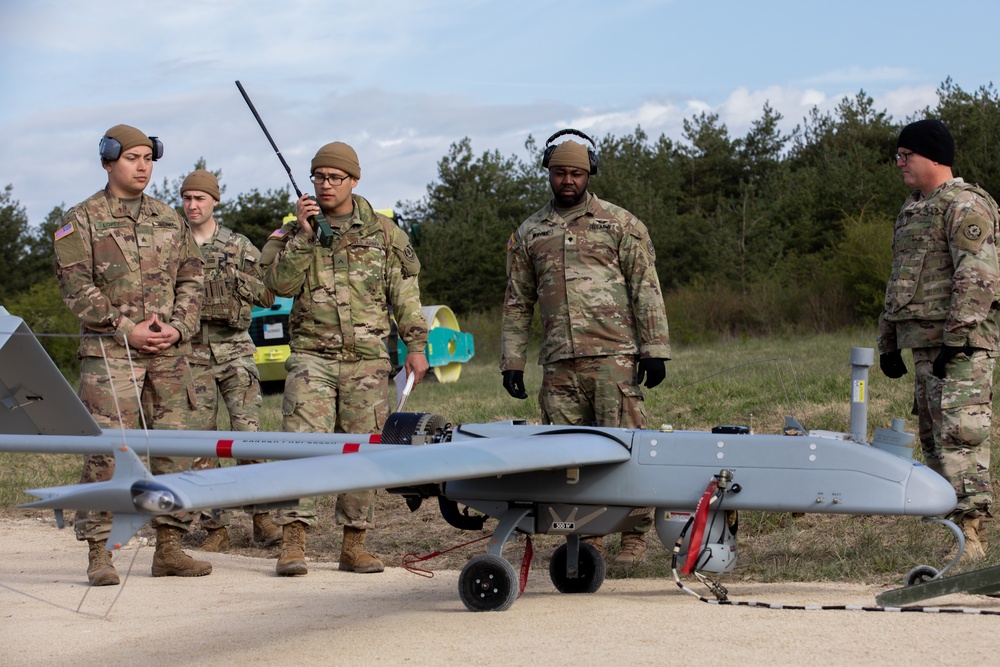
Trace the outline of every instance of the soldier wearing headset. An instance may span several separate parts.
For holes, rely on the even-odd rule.
[[[541,163],[548,170],[553,199],[519,226],[508,241],[507,264],[508,281],[503,310],[501,369],[504,387],[513,398],[526,399],[523,375],[534,307],[538,303],[543,331],[539,360],[544,369],[539,398],[544,423],[645,428],[646,421],[641,384],[650,389],[662,382],[670,353],[666,313],[655,265],[655,253],[645,225],[626,210],[588,192],[589,179],[598,172],[598,159],[592,139],[578,130],[563,130],[548,138]],[[632,529],[622,534],[621,549],[614,564],[633,565],[644,557],[646,535],[653,523],[647,512]],[[552,141],[566,134],[583,137],[593,148],[570,139],[554,145]],[[595,536],[584,539],[604,555],[603,538]]]

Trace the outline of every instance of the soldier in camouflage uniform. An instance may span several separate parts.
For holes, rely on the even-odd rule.
[[[879,319],[880,368],[889,378],[899,378],[907,372],[900,350],[911,348],[915,370],[914,414],[918,414],[920,442],[927,465],[948,479],[957,491],[958,505],[950,517],[960,525],[966,537],[966,553],[973,560],[985,557],[984,522],[991,517],[991,486],[989,473],[993,370],[1000,347],[998,288],[1000,273],[996,243],[1000,222],[996,203],[984,190],[951,175],[955,149],[951,134],[940,120],[926,119],[907,125],[898,136],[896,160],[906,185],[913,189],[895,222],[892,272],[887,285],[884,311]]]
[[[264,286],[259,265],[260,253],[246,237],[218,224],[213,215],[221,194],[216,176],[205,170],[195,170],[186,177],[180,189],[184,212],[204,261],[205,289],[201,310],[201,330],[192,341],[191,365],[197,402],[197,422],[191,426],[201,430],[216,430],[218,414],[218,395],[221,394],[228,410],[232,430],[257,432],[262,401],[259,373],[254,360],[255,347],[248,332],[252,306],[270,307],[274,302],[274,294]],[[200,524],[209,534],[201,547],[202,551],[223,552],[229,545],[229,511],[202,513]],[[267,546],[277,544],[281,531],[270,522],[267,512],[256,512],[252,514],[253,540]],[[217,458],[195,458],[193,467],[199,469],[217,467]],[[238,465],[260,463],[264,460],[238,459]]]
[[[295,298],[289,321],[291,354],[285,365],[287,371],[282,410],[284,431],[298,432],[380,433],[389,415],[388,382],[391,369],[384,339],[390,332],[389,307],[395,315],[400,337],[409,349],[404,368],[419,383],[429,366],[424,352],[429,331],[420,306],[418,280],[419,262],[405,233],[383,215],[376,213],[366,199],[352,194],[362,174],[355,150],[341,141],[322,146],[311,162],[311,179],[315,185],[316,199],[304,195],[296,204],[296,219],[272,233],[262,252],[265,285],[281,296]],[[339,569],[356,572],[382,572],[384,564],[364,548],[366,530],[374,524],[374,491],[337,495],[336,521],[345,527]],[[294,509],[278,511],[275,523],[283,527],[282,550],[275,569],[279,575],[305,575],[305,528],[316,524],[315,503],[309,499]],[[333,231],[332,244],[319,242],[312,219],[322,212]]]
[[[501,370],[504,388],[515,398],[526,399],[523,376],[534,308],[537,301],[544,333],[538,361],[544,368],[539,398],[544,423],[643,428],[647,427],[641,384],[653,389],[665,378],[665,363],[670,354],[666,315],[655,263],[654,250],[645,226],[629,212],[586,191],[591,173],[596,172],[597,154],[570,139],[546,150],[542,165],[548,167],[553,199],[519,226],[508,243],[507,264],[508,281],[503,311]],[[631,565],[643,559],[646,534],[653,523],[649,512],[633,530],[623,533],[616,565]],[[603,553],[603,539],[595,537],[585,539]]]
[[[169,206],[142,194],[151,177],[152,162],[162,154],[162,144],[131,126],[119,125],[108,130],[100,144],[101,163],[108,174],[107,187],[67,211],[54,235],[56,273],[63,299],[80,320],[81,398],[100,426],[107,428],[150,426],[185,429],[194,417],[195,402],[188,359],[191,338],[199,329],[199,311],[203,283],[202,262],[190,230]],[[190,529],[192,514],[154,517],[157,540],[152,576],[199,576],[211,573],[211,564],[190,558],[178,546],[181,533]],[[112,527],[110,514],[79,514],[75,526],[77,539],[89,542],[88,577],[91,585],[115,585],[120,582],[105,545]],[[114,458],[104,455],[85,456],[81,483],[104,481],[112,477]],[[154,457],[151,464],[153,474],[179,471],[189,466],[191,461]],[[143,416],[140,405],[149,405],[152,410]]]

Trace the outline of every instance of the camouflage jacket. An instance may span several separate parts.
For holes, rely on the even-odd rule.
[[[299,233],[298,221],[288,222],[270,236],[262,252],[261,262],[266,286],[280,296],[295,298],[289,322],[291,350],[348,361],[389,357],[384,340],[390,333],[389,311],[390,305],[397,321],[399,337],[406,344],[409,353],[424,353],[429,329],[421,308],[418,282],[419,262],[406,234],[386,217],[375,212],[367,200],[355,194],[353,219],[347,229],[334,227],[333,247],[327,248]]]
[[[903,349],[946,345],[959,347],[968,346],[994,351],[1000,349],[1000,305],[998,301],[999,264],[996,244],[1000,228],[997,205],[985,191],[958,178],[952,178],[924,197],[920,191],[914,191],[905,202],[895,224],[893,246],[893,268],[886,288],[885,309],[879,320],[879,353]]]
[[[200,246],[201,255],[204,262],[205,292],[201,314],[201,332],[192,341],[192,363],[203,365],[221,364],[243,356],[253,355],[256,349],[248,332],[253,306],[269,307],[274,303],[275,294],[264,286],[259,262],[260,253],[246,237],[219,224],[211,239]]]
[[[588,193],[587,211],[575,220],[565,221],[554,211],[552,201],[521,224],[508,242],[507,265],[508,281],[503,311],[501,370],[523,370],[535,303],[539,305],[543,336],[539,357],[540,365],[568,358],[615,355],[638,355],[645,358],[670,358],[670,348],[664,303],[655,266],[655,253],[645,225],[627,211]]]
[[[179,343],[161,355],[190,354],[190,340],[200,326],[199,314],[203,285],[202,261],[190,229],[169,206],[143,194],[141,198],[138,219],[133,219],[128,207],[105,189],[67,211],[54,235],[57,280],[65,303],[80,320],[82,336],[78,356],[101,356],[101,341],[91,334],[114,334],[114,342],[104,340],[108,356],[125,357],[128,336],[136,324],[155,314],[178,330],[181,336]],[[135,350],[132,355],[146,356]]]

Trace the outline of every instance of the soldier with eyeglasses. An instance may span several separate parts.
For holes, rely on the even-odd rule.
[[[912,189],[896,220],[893,243],[893,265],[886,291],[884,312],[880,315],[878,344],[881,370],[890,378],[899,378],[908,372],[900,351],[911,349],[914,369],[914,412],[918,417],[920,442],[927,465],[952,482],[959,502],[949,517],[961,527],[965,536],[965,553],[972,561],[985,557],[984,523],[991,518],[992,493],[989,469],[993,371],[1000,348],[1000,264],[996,246],[1000,225],[996,201],[981,188],[952,175],[956,144],[941,120],[927,119],[908,124],[899,135],[895,159],[905,184]]]
[[[404,368],[418,384],[429,367],[425,354],[428,329],[420,304],[418,277],[420,264],[406,234],[387,217],[374,211],[368,200],[353,193],[362,175],[356,150],[341,141],[323,145],[312,160],[310,179],[315,185],[315,198],[303,195],[296,203],[296,218],[271,234],[261,254],[265,285],[279,296],[295,298],[289,321],[291,353],[285,365],[287,370],[282,410],[284,431],[298,432],[380,433],[389,415],[388,386],[391,364],[383,339],[390,334],[389,308],[397,321],[399,336],[409,349]],[[336,522],[345,526],[339,569],[354,572],[381,572],[385,565],[365,548],[365,534],[374,522],[374,490],[337,495]],[[282,526],[282,547],[275,571],[286,576],[307,574],[305,555],[306,527],[317,524],[314,500],[307,500],[295,508],[278,511],[273,523]],[[330,236],[321,242],[317,235],[317,217],[321,214],[328,224]]]

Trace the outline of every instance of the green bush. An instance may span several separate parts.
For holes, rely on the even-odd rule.
[[[79,373],[79,363],[76,353],[79,343],[77,335],[79,331],[78,320],[63,302],[55,278],[51,277],[10,298],[4,306],[11,314],[22,318],[36,335],[54,362],[67,377],[77,377]]]

